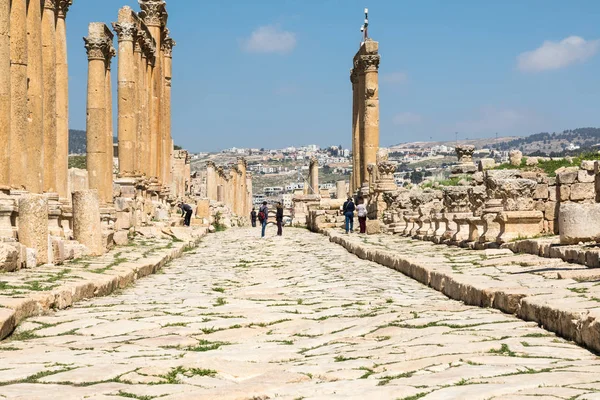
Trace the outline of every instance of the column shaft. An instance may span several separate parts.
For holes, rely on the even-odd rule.
[[[103,200],[105,203],[109,204],[113,203],[113,182],[114,160],[114,137],[113,120],[112,97],[112,81],[111,76],[110,59],[107,62],[107,67],[105,77],[105,86],[106,116],[107,120],[106,125],[107,129],[106,140],[106,167],[104,179],[104,185],[105,187],[104,192],[105,196]]]
[[[377,69],[373,67],[369,67],[365,73],[365,94],[364,132],[363,165],[363,171],[367,171],[367,166],[371,163],[377,163],[377,155],[379,148],[379,108],[378,85],[378,73]]]
[[[68,189],[68,157],[69,127],[68,120],[69,116],[68,97],[68,72],[67,49],[66,26],[66,5],[64,1],[62,5],[63,8],[58,10],[58,18],[56,22],[56,69],[57,81],[56,106],[57,110],[56,129],[57,144],[56,155],[56,189],[60,197],[64,199],[71,199]]]
[[[21,188],[27,185],[28,127],[28,72],[27,68],[28,58],[27,47],[28,43],[27,30],[27,0],[12,0],[10,11],[10,83],[11,87],[10,96],[10,143],[10,170],[10,183],[12,187]]]
[[[171,92],[172,70],[172,60],[169,48],[166,48],[164,52],[163,66],[164,72],[163,100],[164,120],[164,136],[165,140],[164,157],[164,169],[166,183],[171,184],[173,178],[171,164],[172,163],[173,149],[171,133]]]
[[[10,0],[0,0],[0,122],[0,140],[3,145],[0,149],[0,186],[8,186],[10,182],[9,174],[10,152],[11,105],[10,103],[11,85],[11,57],[10,50],[11,46],[10,41]]]
[[[151,156],[153,171],[153,176],[157,178],[160,183],[163,183],[162,164],[163,139],[162,135],[161,122],[162,105],[161,104],[163,75],[162,70],[161,41],[161,30],[160,26],[152,25],[149,28],[150,32],[156,43],[156,58],[152,78],[152,109],[150,117],[153,150]]]
[[[134,103],[135,104],[136,122],[136,128],[134,148],[135,153],[134,160],[134,170],[137,175],[142,173],[142,166],[141,168],[142,158],[141,150],[142,142],[142,133],[143,99],[142,101],[144,86],[144,81],[143,74],[145,70],[145,67],[143,63],[141,49],[138,43],[134,43],[135,73],[136,79]]]
[[[357,189],[359,189],[367,179],[367,172],[365,164],[364,144],[365,140],[365,127],[364,123],[365,107],[365,86],[364,88],[365,79],[363,71],[359,71],[358,76],[357,93],[358,107],[357,111],[358,113],[357,120],[358,128],[357,130],[359,147],[358,150],[357,164],[358,170],[356,176]]]
[[[43,170],[44,182],[44,191],[49,192],[56,192],[57,183],[56,179],[57,175],[56,171],[57,131],[57,123],[56,119],[57,107],[56,97],[57,93],[56,48],[56,6],[54,0],[45,0],[42,18],[42,51],[43,73],[43,128],[44,136],[43,140],[44,166]]]
[[[118,144],[119,171],[121,176],[133,176],[135,172],[135,146],[137,130],[137,105],[135,101],[136,93],[136,55],[134,52],[134,36],[136,28],[133,22],[125,20],[126,17],[131,15],[131,10],[127,7],[120,11],[119,22],[112,25],[119,36],[118,49]]]
[[[26,179],[25,185],[27,190],[33,193],[42,193],[44,189],[44,102],[43,95],[44,89],[42,51],[42,11],[40,1],[33,0],[28,2],[27,19],[27,49],[28,61],[27,66],[28,88],[28,124],[26,136],[27,168],[25,175]]]
[[[351,76],[352,86],[352,146],[353,160],[352,158],[353,172],[351,186],[351,192],[353,193],[360,188],[361,183],[360,180],[360,168],[361,164],[360,153],[361,155],[360,146],[360,126],[359,119],[358,76],[358,71],[354,69]]]

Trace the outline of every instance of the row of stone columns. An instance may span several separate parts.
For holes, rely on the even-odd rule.
[[[247,163],[245,159],[239,158],[236,165],[227,174],[222,167],[218,167],[211,161],[207,161],[206,187],[207,199],[225,203],[236,215],[243,216],[249,215],[252,205],[252,181],[251,177],[247,172]]]
[[[352,127],[353,167],[353,174],[351,182],[351,192],[355,192],[360,189],[363,184],[367,182],[367,169],[369,164],[376,163],[379,146],[379,109],[378,70],[380,62],[380,56],[378,52],[378,42],[371,39],[366,39],[354,58],[354,67],[351,72],[351,78],[353,94]]]
[[[175,44],[166,27],[167,15],[164,0],[139,0],[142,11],[138,16],[130,7],[123,7],[119,12],[118,21],[113,24],[119,40],[118,80],[119,102],[118,125],[119,157],[119,170],[121,176],[145,176],[166,187],[172,183],[172,165],[173,149],[171,133],[171,106],[172,50]]]
[[[0,121],[0,139],[3,144],[0,154],[0,186],[22,189],[35,193],[56,192],[64,199],[70,198],[68,190],[68,75],[66,33],[66,15],[73,0],[42,0],[38,1],[16,0],[0,0]]]

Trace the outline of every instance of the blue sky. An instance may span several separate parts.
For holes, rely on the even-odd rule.
[[[349,146],[351,141],[351,87],[349,76],[353,55],[358,50],[364,6],[370,10],[370,36],[380,42],[381,63],[380,74],[381,145],[418,140],[453,140],[456,131],[460,139],[537,133],[589,126],[600,126],[600,29],[600,2],[596,0],[561,1],[549,0],[511,0],[495,1],[473,0],[221,0],[217,1],[167,0],[170,30],[177,43],[174,53],[172,132],[175,142],[193,151],[212,151],[230,147],[275,147],[309,144]],[[87,62],[82,37],[86,35],[89,21],[112,22],[123,4],[139,10],[136,0],[75,0],[67,19],[70,74],[70,123],[72,129],[85,129]],[[116,81],[113,87],[116,108]],[[118,67],[113,61],[114,77]]]

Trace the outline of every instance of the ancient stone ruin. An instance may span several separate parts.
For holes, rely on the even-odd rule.
[[[46,263],[58,264],[83,255],[101,255],[116,244],[126,244],[133,233],[149,225],[164,227],[183,224],[176,207],[181,200],[195,206],[197,217],[192,222],[197,225],[214,223],[215,208],[208,207],[211,201],[223,200],[222,212],[231,216],[247,216],[251,202],[251,177],[247,175],[245,161],[241,159],[226,177],[222,170],[218,178],[214,171],[202,198],[193,193],[189,153],[185,150],[174,150],[171,128],[172,59],[175,42],[169,35],[167,6],[165,0],[139,0],[140,13],[126,6],[119,10],[111,28],[103,22],[91,22],[84,42],[88,58],[87,123],[87,170],[68,169],[68,76],[66,18],[74,0],[1,1],[0,5],[0,120],[0,138],[4,144],[0,157],[0,251],[0,270],[14,270]],[[111,75],[115,56],[118,79],[118,104],[112,104]],[[113,142],[113,122],[117,124],[117,158]],[[117,108],[117,121],[112,120],[113,107]]]

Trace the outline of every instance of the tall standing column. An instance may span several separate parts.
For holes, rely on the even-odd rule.
[[[118,129],[118,145],[119,171],[121,176],[133,176],[135,173],[135,148],[137,128],[137,117],[138,107],[135,102],[136,92],[136,76],[135,72],[136,56],[134,52],[134,42],[137,29],[131,8],[126,6],[119,11],[118,22],[113,23],[113,28],[117,32],[118,40]]]
[[[213,161],[208,161],[207,164],[206,185],[206,189],[207,197],[211,200],[217,200],[216,193],[217,184],[216,175],[216,167]]]
[[[27,0],[9,1],[11,4],[10,13],[10,111],[10,137],[10,151],[10,166],[9,173],[11,186],[18,188],[26,187],[28,180],[27,172],[28,138],[29,115],[28,100],[28,72],[27,65],[28,61],[27,10]]]
[[[319,167],[318,161],[316,157],[312,157],[310,161],[310,168],[309,166],[310,175],[309,186],[310,184],[309,190],[309,194],[320,194],[319,187],[318,167]]]
[[[56,0],[44,0],[44,5],[42,17],[42,51],[43,73],[43,127],[44,137],[43,141],[44,165],[43,171],[44,187],[44,192],[56,192],[57,182],[56,166],[57,134],[57,125],[56,116],[57,108],[56,97],[57,93],[56,48]]]
[[[66,26],[66,16],[69,8],[72,4],[72,0],[58,0],[57,5],[56,36],[56,111],[56,139],[57,143],[56,154],[56,190],[61,198],[70,200],[71,196],[68,192],[68,152],[69,132],[68,115],[69,111],[68,102],[68,72],[67,49]]]
[[[368,39],[364,43],[364,55],[361,56],[361,62],[363,66],[364,76],[364,123],[363,160],[363,171],[367,171],[367,166],[372,163],[377,163],[377,153],[379,149],[379,105],[378,70],[380,62],[380,57],[378,53],[378,42]]]
[[[141,41],[141,30],[137,30],[134,43],[134,48],[136,89],[134,101],[136,105],[135,109],[136,117],[135,151],[134,162],[135,175],[140,175],[143,173],[142,164],[142,147],[143,133],[142,129],[143,107],[144,80],[145,66],[145,59],[143,56]]]
[[[0,122],[0,141],[4,144],[0,149],[0,186],[7,186],[11,183],[9,177],[10,149],[11,108],[10,102],[11,82],[10,25],[10,0],[0,0]]]
[[[367,181],[367,171],[364,164],[365,156],[364,151],[365,129],[364,119],[365,111],[365,86],[364,88],[365,80],[363,67],[359,60],[359,67],[357,75],[357,88],[356,92],[357,106],[357,126],[356,131],[358,139],[358,148],[357,165],[358,169],[356,179],[357,189],[360,189],[363,184]]]
[[[106,119],[107,135],[105,136],[106,140],[106,162],[107,167],[105,171],[104,182],[104,191],[105,197],[103,200],[108,204],[113,203],[113,181],[114,159],[114,139],[113,118],[112,95],[111,61],[116,54],[116,51],[113,45],[113,33],[105,26],[106,30],[106,34],[109,39],[109,44],[108,51],[106,55],[105,66],[106,64],[105,83]]]
[[[43,94],[44,90],[42,50],[42,25],[41,21],[42,11],[40,1],[28,1],[27,18],[27,52],[28,58],[27,67],[28,89],[28,124],[26,136],[27,168],[25,175],[26,179],[26,189],[33,193],[42,193],[44,189],[44,103]]]
[[[105,25],[101,23],[90,23],[89,28],[89,36],[84,39],[88,57],[87,117],[87,164],[89,187],[98,191],[101,201],[105,202],[108,197],[105,186],[105,179],[107,172],[107,138],[108,132],[106,111],[106,61],[109,50],[109,40],[105,33]]]
[[[360,131],[359,116],[358,112],[359,108],[358,103],[359,103],[358,94],[358,74],[356,62],[355,63],[355,68],[352,69],[350,78],[352,85],[352,152],[353,156],[352,161],[353,171],[351,185],[351,192],[353,193],[360,188],[361,183],[360,180],[361,156],[360,147]]]
[[[152,147],[151,152],[152,176],[156,177],[161,184],[162,182],[162,147],[161,112],[162,88],[163,79],[161,50],[162,42],[162,30],[167,16],[165,8],[165,0],[138,0],[142,11],[140,15],[145,23],[148,27],[151,35],[155,42],[156,50],[155,64],[152,75],[152,104],[150,118],[151,144]]]
[[[172,72],[172,50],[175,45],[175,41],[167,35],[162,44],[163,62],[164,85],[163,89],[164,131],[165,142],[164,153],[164,166],[163,170],[165,175],[167,184],[171,183],[173,178],[171,164],[173,149],[171,133],[171,94]]]
[[[154,59],[149,56],[146,73],[146,95],[145,104],[146,104],[144,125],[145,139],[145,149],[146,159],[145,163],[146,167],[146,176],[150,178],[154,177],[154,166],[155,160],[152,155],[156,152],[156,147],[154,137],[151,126],[151,117],[153,110],[153,92],[152,88],[153,84],[152,77],[154,69]]]

